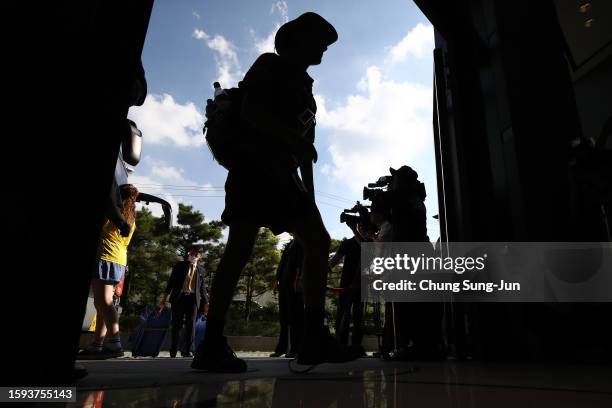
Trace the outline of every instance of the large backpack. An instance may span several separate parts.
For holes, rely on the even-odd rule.
[[[206,106],[206,120],[203,131],[210,150],[215,160],[221,165],[229,170],[238,162],[242,159],[246,150],[246,142],[249,132],[249,124],[241,118],[242,103],[244,95],[244,89],[240,83],[238,87],[224,90],[228,96],[224,101],[216,100]]]

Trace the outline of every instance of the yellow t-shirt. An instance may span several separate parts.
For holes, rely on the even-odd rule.
[[[122,237],[119,230],[111,220],[106,219],[103,226],[98,251],[98,259],[116,263],[127,267],[127,248],[129,244],[136,227],[135,222],[131,227],[130,234],[126,237]]]

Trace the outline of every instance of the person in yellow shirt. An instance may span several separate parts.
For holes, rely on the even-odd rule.
[[[124,355],[120,339],[118,315],[113,303],[114,287],[122,281],[127,265],[127,249],[136,227],[135,221],[136,215],[135,205],[139,192],[132,184],[120,185],[121,203],[119,207],[119,219],[113,222],[109,217],[104,222],[99,243],[96,268],[93,275],[91,283],[94,297],[94,304],[97,311],[95,337],[89,348],[78,354],[81,359],[98,359],[119,357]]]

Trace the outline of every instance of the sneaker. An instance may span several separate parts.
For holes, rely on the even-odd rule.
[[[106,359],[123,357],[124,356],[124,352],[122,348],[115,350],[111,350],[107,348],[103,348],[102,352],[101,353],[101,359]]]
[[[247,365],[245,361],[237,357],[235,353],[228,344],[225,336],[223,336],[212,341],[205,338],[204,342],[197,351],[195,356],[191,365],[193,369],[212,372],[229,373],[239,373],[247,371]]]
[[[297,357],[297,353],[293,351],[291,351],[285,354],[285,358],[295,358]]]
[[[274,358],[280,357],[284,354],[286,353],[278,352],[274,352],[269,355],[269,357]]]
[[[186,358],[191,358],[194,356],[189,352],[181,352],[181,357]]]
[[[329,328],[323,328],[318,335],[309,336],[303,341],[301,349],[297,357],[297,363],[303,365],[315,365],[323,363],[341,363],[356,360],[359,356],[359,351],[350,346],[340,344],[329,332]]]

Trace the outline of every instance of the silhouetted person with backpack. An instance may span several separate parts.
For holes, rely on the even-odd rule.
[[[324,309],[327,263],[330,239],[314,200],[311,165],[317,158],[314,142],[314,117],[316,106],[312,93],[313,80],[306,72],[309,66],[320,64],[326,48],[337,40],[337,32],[331,24],[315,13],[306,13],[280,27],[275,38],[275,46],[278,54],[267,53],[260,56],[250,68],[240,86],[245,91],[241,115],[253,130],[246,137],[249,147],[238,163],[231,167],[225,184],[226,204],[222,219],[229,227],[228,243],[212,283],[207,329],[204,340],[196,354],[191,368],[220,372],[244,372],[247,368],[245,361],[237,357],[228,345],[223,333],[225,320],[240,273],[250,257],[259,228],[266,227],[276,234],[289,231],[305,250],[303,268],[305,313],[304,336],[298,355],[298,363],[311,365],[327,362],[342,362],[356,358],[352,350],[334,340],[324,325]],[[297,176],[299,167],[302,177]]]

